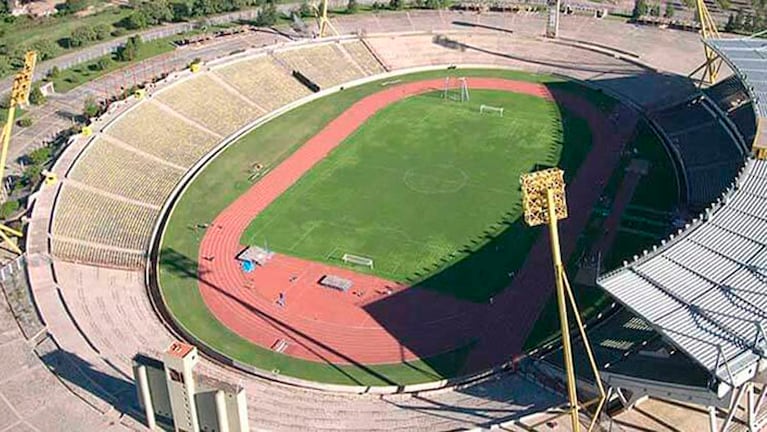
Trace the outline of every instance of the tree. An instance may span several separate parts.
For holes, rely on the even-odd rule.
[[[117,54],[118,60],[126,62],[135,60],[139,53],[140,48],[141,44],[141,40],[139,36],[134,36],[129,38],[123,46],[118,49]]]
[[[404,8],[404,1],[402,0],[390,0],[389,3],[389,8],[395,10],[400,10]]]
[[[173,10],[167,0],[152,0],[154,1],[145,2],[141,4],[138,10],[146,17],[146,21],[148,25],[157,25],[163,22],[168,22],[174,19]]]
[[[632,14],[632,20],[636,20],[645,15],[647,15],[648,9],[647,4],[645,0],[636,0],[634,8]]]
[[[652,16],[659,17],[660,15],[660,6],[659,4],[655,4],[655,5],[650,6],[649,10],[649,14]]]
[[[735,25],[734,14],[730,13],[726,24],[724,28],[725,32],[734,32],[735,30]]]
[[[122,21],[122,25],[126,28],[130,30],[136,30],[146,28],[148,25],[148,20],[146,16],[143,12],[139,10],[132,13]]]
[[[83,10],[88,7],[88,0],[67,0],[64,4],[58,7],[60,13],[69,14],[78,12]]]
[[[263,27],[268,26],[273,26],[277,21],[277,10],[275,4],[270,1],[259,10],[259,11],[255,20],[255,25]]]
[[[347,6],[346,8],[346,12],[350,14],[353,14],[357,12],[359,7],[358,6],[357,0],[348,0]]]
[[[32,119],[28,117],[24,117],[20,119],[17,121],[18,126],[26,128],[26,127],[30,127],[33,123]]]
[[[79,47],[87,43],[96,39],[96,34],[94,29],[85,26],[81,26],[72,31],[69,40],[70,46],[75,47]]]
[[[33,105],[42,105],[46,102],[46,98],[40,89],[39,85],[34,85],[30,91],[29,98],[29,102]]]
[[[97,116],[100,112],[100,108],[96,102],[92,97],[88,97],[85,101],[83,111],[84,115],[89,118]]]
[[[671,2],[667,2],[665,8],[664,16],[669,19],[673,18],[675,10],[672,3]]]

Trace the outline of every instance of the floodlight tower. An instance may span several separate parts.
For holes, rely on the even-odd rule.
[[[4,178],[5,167],[12,129],[14,123],[16,107],[20,105],[27,105],[33,76],[34,68],[36,64],[37,58],[36,52],[30,51],[25,54],[24,61],[24,65],[22,71],[15,76],[11,92],[7,117],[6,122],[1,134],[2,149],[0,153],[0,183]],[[20,238],[24,233],[0,223],[0,238],[5,241],[14,252],[21,254],[22,252],[18,246],[12,241],[9,235]]]
[[[319,29],[319,38],[325,37],[328,29],[330,29],[335,36],[339,36],[339,34],[328,18],[327,13],[328,4],[328,0],[321,0],[320,4],[314,4],[314,7]]]
[[[697,0],[697,14],[701,27],[701,34],[703,41],[704,52],[706,59],[703,64],[690,73],[690,78],[702,71],[701,82],[713,84],[717,81],[718,74],[723,62],[719,55],[704,42],[708,39],[716,39],[720,38],[716,23],[710,14],[705,4],[704,0]]]
[[[579,410],[598,402],[596,411],[587,431],[593,430],[605,400],[605,393],[577,306],[565,272],[561,257],[558,227],[558,220],[568,218],[565,193],[564,172],[556,167],[526,174],[520,177],[525,221],[529,226],[548,224],[562,338],[564,363],[566,375],[569,406],[565,414],[570,414],[573,432],[580,432]],[[575,372],[572,355],[572,346],[568,321],[568,300],[576,321],[595,379],[599,394],[597,398],[582,405],[578,401]]]
[[[547,0],[547,7],[548,13],[546,31],[546,37],[549,38],[556,39],[558,36],[559,27],[560,9],[560,0]]]

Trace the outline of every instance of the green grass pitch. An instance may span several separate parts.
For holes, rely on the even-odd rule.
[[[265,245],[278,252],[342,266],[343,253],[371,257],[375,262],[372,270],[358,266],[353,268],[402,282],[425,282],[430,286],[468,299],[482,300],[503,287],[504,277],[497,277],[499,283],[487,285],[487,272],[500,276],[516,271],[521,261],[500,263],[501,256],[525,256],[532,236],[520,234],[515,245],[500,249],[470,273],[481,277],[464,277],[462,283],[432,277],[468,256],[515,223],[520,215],[519,175],[539,166],[558,165],[563,148],[563,132],[558,108],[554,103],[538,97],[502,91],[472,90],[470,102],[462,103],[443,99],[441,92],[413,96],[393,104],[379,111],[250,223],[241,240],[243,244]],[[588,149],[590,141],[585,128],[567,145]],[[480,103],[505,108],[504,115],[479,112]]]

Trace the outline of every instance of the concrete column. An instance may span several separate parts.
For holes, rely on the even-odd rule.
[[[147,375],[146,366],[138,366],[138,386],[144,406],[147,420],[147,425],[150,430],[156,430],[156,422],[152,400]]]
[[[718,432],[718,425],[716,412],[716,408],[713,406],[708,406],[709,423],[710,431],[711,432]]]
[[[230,432],[224,392],[220,390],[218,390],[215,395],[215,404],[217,419],[218,428],[219,432]]]
[[[236,399],[238,416],[239,426],[239,432],[250,432],[249,425],[249,421],[247,407],[247,401],[245,392],[246,391],[242,390],[237,394]]]

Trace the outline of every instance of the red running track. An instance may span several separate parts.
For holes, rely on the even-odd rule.
[[[394,86],[358,101],[219,214],[205,234],[199,249],[200,292],[207,306],[218,320],[241,337],[268,349],[286,341],[285,354],[304,359],[341,364],[357,363],[370,364],[392,363],[428,357],[460,347],[470,342],[479,342],[470,359],[472,371],[520,353],[524,340],[551,290],[535,285],[520,286],[519,277],[490,305],[467,302],[429,290],[401,286],[386,280],[327,265],[278,254],[265,266],[249,274],[243,273],[234,257],[244,246],[239,243],[242,233],[254,218],[370,117],[385,106],[412,95],[441,89],[443,80],[430,80]],[[553,99],[544,85],[498,79],[473,78],[470,83],[472,88],[505,90]],[[580,98],[569,95],[559,102],[587,120],[594,131],[606,125],[601,114]],[[316,281],[327,272],[354,280],[354,292],[342,293],[320,287]],[[594,133],[593,148],[589,159],[607,144],[604,133]],[[280,292],[286,293],[287,305],[283,307],[276,305]],[[504,332],[491,328],[503,319]],[[586,216],[598,193],[591,204],[584,202]],[[531,264],[539,266],[541,259],[533,259]],[[542,266],[538,270],[547,271],[550,266]]]

